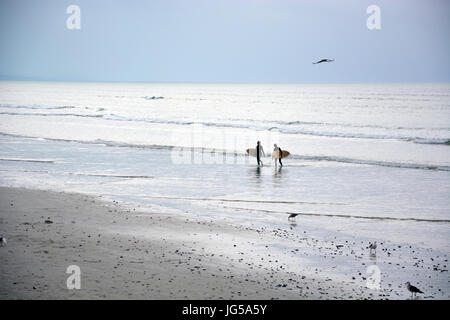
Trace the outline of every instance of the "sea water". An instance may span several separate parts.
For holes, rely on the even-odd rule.
[[[224,219],[237,225],[256,225],[284,229],[301,235],[305,230],[323,238],[359,239],[399,243],[433,250],[445,256],[449,255],[450,197],[450,84],[207,84],[0,82],[0,185],[8,186],[83,192],[145,205],[158,205],[160,210],[212,219]],[[255,158],[246,155],[245,149],[255,147],[258,139],[261,143],[267,156],[262,158],[264,165],[258,168]],[[283,161],[282,167],[270,158],[274,143],[292,154]],[[290,213],[298,213],[295,229],[286,219]]]

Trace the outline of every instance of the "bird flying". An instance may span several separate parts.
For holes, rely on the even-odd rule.
[[[322,59],[316,62],[313,62],[313,64],[318,64],[326,62],[332,62],[336,60],[333,59]]]

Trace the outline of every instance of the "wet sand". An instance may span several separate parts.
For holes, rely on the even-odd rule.
[[[0,268],[0,299],[9,299],[321,299],[355,299],[370,298],[370,290],[343,283],[337,283],[319,276],[312,278],[303,274],[301,266],[293,268],[269,253],[267,247],[281,245],[283,241],[275,233],[236,227],[223,222],[194,220],[167,213],[149,212],[84,195],[1,187],[0,192],[0,233],[8,239],[8,243],[0,248],[1,263]],[[66,281],[69,276],[66,272],[68,265],[78,265],[81,270],[81,290],[67,290]]]

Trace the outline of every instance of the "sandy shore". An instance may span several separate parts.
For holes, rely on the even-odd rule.
[[[359,284],[332,279],[317,271],[311,274],[305,266],[311,263],[306,254],[306,242],[288,238],[278,232],[235,226],[222,221],[201,220],[168,213],[161,213],[158,207],[142,209],[85,195],[1,187],[0,192],[0,234],[8,239],[7,244],[0,248],[0,299],[251,299],[344,299],[385,298],[384,292],[370,290]],[[81,270],[81,290],[68,290],[66,284],[69,275],[65,271],[69,265],[78,265]],[[293,250],[292,255],[296,260],[290,263],[285,257],[276,255],[287,241],[298,241],[298,250]]]
[[[280,240],[257,231],[237,228],[230,225],[208,221],[195,221],[165,213],[137,211],[133,208],[122,207],[115,202],[106,202],[84,195],[10,188],[0,188],[1,234],[9,239],[7,244],[0,248],[1,262],[0,298],[5,299],[115,299],[212,299],[253,298],[264,299],[279,298],[283,299],[328,298],[334,293],[336,298],[348,297],[345,293],[352,295],[352,291],[319,279],[308,279],[300,273],[283,269],[283,265],[278,263],[276,257],[264,257],[257,253],[251,254],[256,242],[264,238],[264,243],[277,244]],[[78,265],[81,270],[81,290],[68,290],[66,284],[68,265]]]

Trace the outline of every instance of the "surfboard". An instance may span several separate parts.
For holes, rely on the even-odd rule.
[[[249,154],[251,156],[255,157],[257,156],[257,152],[255,148],[248,148],[250,149],[246,149],[247,154]]]
[[[290,154],[290,152],[286,150],[282,150],[282,153],[281,158],[285,158],[289,156]],[[273,158],[277,159],[281,157],[279,157],[279,153],[278,151],[274,151],[273,154]]]

